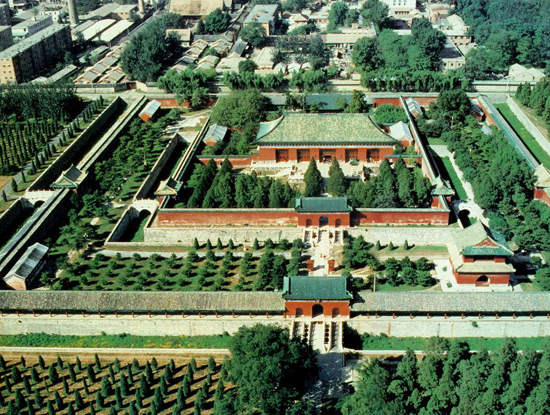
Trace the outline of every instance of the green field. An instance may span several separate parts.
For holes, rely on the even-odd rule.
[[[362,335],[363,344],[363,350],[404,350],[408,348],[415,350],[425,350],[429,349],[430,339],[426,338],[416,337],[403,338],[399,337],[376,336]],[[462,337],[464,338],[456,338],[455,340],[467,342],[471,350],[483,350],[481,349],[494,350],[499,349],[506,338]],[[534,337],[532,338],[517,338],[516,340],[518,349],[523,350],[529,348],[539,350],[548,342],[548,337]]]
[[[118,335],[81,336],[69,335],[53,335],[41,333],[36,334],[14,335],[0,335],[0,346],[29,347],[51,347],[102,348],[218,348],[227,348],[231,337],[227,335],[211,336],[133,336],[124,334]]]
[[[536,140],[527,130],[511,110],[507,104],[503,103],[504,104],[495,104],[495,106],[523,141],[524,143],[541,164],[543,164],[546,168],[550,168],[550,155],[540,146]]]
[[[444,156],[441,160],[442,160],[444,166],[450,179],[453,187],[457,193],[457,196],[462,200],[467,200],[468,197],[460,179],[459,178],[449,158]]]

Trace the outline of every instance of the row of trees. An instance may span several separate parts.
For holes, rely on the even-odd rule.
[[[121,56],[121,67],[129,78],[144,82],[148,82],[155,81],[161,74],[165,68],[181,55],[181,48],[180,43],[176,36],[166,36],[166,30],[172,28],[180,28],[184,27],[185,23],[183,16],[172,13],[167,13],[147,25],[135,35],[124,49]]]
[[[524,105],[534,110],[536,114],[543,117],[549,129],[550,127],[550,81],[546,78],[542,79],[532,89],[530,84],[526,82],[525,84],[519,85],[516,94],[516,98]]]
[[[310,63],[313,70],[325,67],[329,63],[330,53],[320,35],[316,35],[308,36],[296,34],[290,34],[285,36],[278,36],[276,46],[273,55],[273,61],[275,65],[279,63],[289,64],[293,61],[299,64]]]
[[[486,215],[490,220],[490,227],[501,232],[508,238],[517,243],[519,247],[527,249],[533,248],[550,250],[550,208],[541,202],[533,200],[533,173],[525,162],[508,142],[503,133],[495,129],[491,135],[483,134],[475,118],[466,114],[470,104],[464,91],[442,91],[437,102],[431,106],[427,114],[435,120],[429,124],[439,126],[436,132],[442,132],[441,137],[448,145],[450,150],[454,153],[456,162],[464,174],[464,178],[472,185],[477,203],[486,210]],[[419,123],[419,127],[424,134],[433,136],[434,131],[427,129],[428,123]]]
[[[57,123],[62,123],[73,118],[82,106],[80,98],[76,95],[74,86],[70,85],[20,85],[10,84],[0,86],[0,121],[13,121],[50,120]]]
[[[174,70],[169,70],[162,76],[158,78],[157,85],[160,88],[169,93],[175,93],[179,104],[187,103],[193,110],[202,107],[209,98],[208,87],[216,78],[216,72],[214,69],[205,71],[201,70],[193,70],[187,67],[184,71],[178,72]]]
[[[22,355],[20,363],[11,365],[11,372],[7,372],[7,363],[0,357],[5,388],[0,395],[0,405],[6,409],[6,414],[10,415],[46,413],[50,415],[54,415],[62,412],[73,415],[86,412],[93,415],[101,411],[110,415],[124,412],[129,415],[136,415],[147,410],[147,414],[156,415],[171,407],[173,415],[180,415],[194,396],[194,413],[199,413],[206,408],[206,400],[212,396],[215,375],[217,378],[214,399],[221,399],[228,381],[228,360],[219,367],[213,357],[209,357],[207,364],[199,368],[194,358],[185,365],[178,367],[173,359],[161,368],[155,358],[142,365],[135,359],[123,366],[118,359],[103,366],[96,353],[93,363],[83,364],[77,356],[74,363],[64,361],[59,357],[48,366],[40,355],[37,365],[28,365]]]
[[[425,258],[421,258],[416,261],[411,261],[409,257],[405,257],[400,260],[394,258],[390,258],[383,262],[380,262],[371,251],[372,248],[380,248],[379,241],[375,247],[365,240],[361,235],[355,238],[348,237],[346,239],[343,251],[343,264],[346,269],[346,274],[350,276],[350,271],[366,267],[377,272],[379,277],[387,283],[393,286],[397,286],[403,284],[414,286],[419,285],[426,287],[432,286],[435,282],[430,272],[433,268],[433,263],[431,263]],[[367,287],[366,285],[358,285],[354,279],[352,288],[363,289]],[[404,248],[408,247],[406,242]]]
[[[421,169],[416,166],[408,168],[402,158],[398,158],[393,168],[386,158],[381,164],[378,175],[364,182],[358,181],[351,185],[347,193],[352,202],[354,207],[375,208],[401,208],[428,207],[431,202],[431,183],[423,174]]]
[[[514,339],[506,339],[498,351],[490,353],[484,350],[471,354],[467,343],[456,340],[448,341],[440,339],[434,343],[434,349],[426,352],[426,356],[421,360],[409,349],[395,370],[382,361],[373,359],[361,369],[361,378],[353,394],[345,400],[342,410],[343,415],[379,413],[401,415],[413,413],[425,415],[445,414],[468,415],[518,414],[533,415],[543,414],[550,403],[550,349],[546,346],[541,353],[528,349],[519,354]]]
[[[229,13],[225,12],[218,8],[217,8],[204,18],[204,20],[200,19],[195,30],[196,34],[215,34],[219,33],[224,32],[228,29],[231,19]]]
[[[250,175],[242,174],[235,176],[230,162],[226,158],[217,170],[215,162],[211,159],[207,165],[197,164],[188,182],[188,188],[193,190],[187,202],[187,207],[213,208],[217,207],[226,208],[236,207],[241,208],[277,208],[293,206],[295,198],[299,196],[297,190],[292,188],[288,183],[284,183],[280,180],[259,176],[253,171]]]
[[[24,121],[18,121],[0,122],[0,174],[9,174],[26,165],[29,160],[33,159],[31,174],[35,173],[39,166],[52,156],[53,145],[47,145],[59,132],[63,125],[64,120],[60,118],[41,119],[31,118]],[[69,139],[75,136],[80,127],[81,119],[77,118],[63,132],[60,138],[60,144],[65,145]],[[102,108],[102,101],[96,100],[87,106],[82,115],[82,121],[86,122],[90,121],[94,114]],[[45,149],[45,158],[39,154]]]
[[[440,53],[443,49],[445,41],[443,33],[433,28],[430,22],[426,19],[415,19],[412,26],[411,36],[400,36],[393,31],[388,29],[383,30],[377,38],[361,38],[354,46],[352,54],[352,62],[359,70],[364,72],[375,71],[379,69],[394,70],[406,69],[410,71],[419,71],[423,70],[434,71],[440,71],[441,61]]]
[[[544,2],[525,0],[489,0],[482,2],[475,0],[457,0],[456,11],[465,21],[476,43],[481,46],[467,55],[467,61],[475,60],[475,65],[484,69],[479,73],[487,78],[493,77],[495,73],[506,72],[510,64],[518,63],[542,67],[550,60],[550,52],[547,46],[550,41],[550,10]]]

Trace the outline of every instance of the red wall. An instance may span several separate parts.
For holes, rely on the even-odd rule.
[[[393,154],[393,147],[374,147],[354,148],[350,147],[349,150],[357,150],[357,153],[359,161],[367,161],[367,156],[368,150],[379,150],[379,155],[378,160],[382,160]],[[338,160],[344,162],[346,161],[346,148],[313,148],[308,148],[310,154],[309,157],[312,157],[319,162],[322,150],[333,150],[334,157]],[[261,147],[258,154],[252,156],[252,160],[265,161],[276,161],[276,150],[284,150],[284,148],[277,148]],[[298,148],[288,148],[289,161],[298,161]]]
[[[287,316],[292,317],[296,317],[296,309],[301,308],[303,311],[303,317],[312,317],[312,309],[315,304],[320,304],[323,308],[323,313],[324,317],[332,317],[332,313],[334,308],[338,308],[340,311],[340,317],[350,317],[350,310],[349,301],[320,301],[286,301],[285,304],[286,312]]]
[[[509,285],[510,274],[469,274],[455,273],[455,277],[458,284],[475,284],[477,280],[480,276],[485,275],[489,278],[489,284],[504,284]]]
[[[363,225],[377,223],[402,224],[432,224],[447,225],[449,222],[449,218],[450,212],[431,212],[408,210],[410,211],[401,211],[356,211],[352,212],[352,225]]]
[[[311,220],[311,226],[318,227],[320,216],[327,216],[329,227],[334,227],[338,218],[341,222],[340,226],[346,227],[369,224],[382,224],[386,223],[395,224],[434,224],[447,225],[449,220],[449,212],[391,211],[356,211],[349,213],[298,213],[292,209],[271,210],[267,209],[244,210],[238,209],[229,209],[203,210],[199,209],[179,210],[166,209],[157,212],[156,224],[160,227],[192,226],[225,225],[275,226],[288,224],[302,226],[308,226],[307,220]]]
[[[337,226],[335,221],[340,220],[339,226],[350,227],[350,214],[348,213],[327,214],[319,213],[313,214],[307,213],[299,213],[298,216],[298,226],[319,226],[321,216],[326,216],[328,219],[328,226],[333,227]],[[312,221],[308,225],[308,220]]]
[[[423,107],[428,107],[432,102],[436,101],[438,96],[436,95],[428,97],[411,97],[416,101]],[[403,97],[404,100],[408,99],[410,97]]]
[[[542,189],[535,188],[534,193],[534,198],[543,202],[547,205],[550,206],[550,196]]]
[[[396,98],[375,98],[373,99],[374,107],[378,107],[382,105],[391,105],[400,107],[401,105],[399,98],[395,97]]]
[[[297,213],[292,209],[276,211],[266,210],[255,211],[231,210],[225,210],[219,209],[215,211],[193,209],[188,211],[184,210],[160,210],[157,214],[156,221],[160,227],[164,226],[175,227],[179,226],[200,225],[262,225],[273,226],[291,224],[298,225],[298,220]]]
[[[246,167],[251,165],[252,157],[237,157],[225,156],[215,157],[214,160],[217,166],[220,166],[226,158],[230,161],[233,167]],[[198,160],[205,165],[209,162],[211,158],[202,157],[198,157]]]

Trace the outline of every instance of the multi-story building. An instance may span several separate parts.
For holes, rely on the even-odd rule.
[[[13,38],[10,26],[0,26],[0,51],[1,51],[13,45]]]
[[[53,25],[53,18],[49,15],[44,16],[38,16],[24,21],[12,27],[12,32],[14,37],[29,37],[50,26]]]
[[[0,53],[0,84],[11,83],[21,83],[35,78],[62,58],[65,52],[71,48],[71,39],[69,26],[56,24],[45,29],[36,34],[24,39]]]
[[[264,27],[265,31],[267,35],[271,35],[274,33],[279,16],[279,5],[275,4],[261,4],[255,6],[244,21],[244,25],[255,24],[259,24]]]
[[[11,25],[11,18],[9,5],[0,3],[0,24],[1,26],[5,25],[7,26]]]

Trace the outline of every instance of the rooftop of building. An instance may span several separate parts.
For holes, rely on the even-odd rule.
[[[280,117],[273,121],[260,123],[257,139],[260,145],[273,144],[317,144],[328,143],[336,145],[377,143],[384,144],[396,144],[396,140],[379,129],[367,114],[333,113],[298,113],[286,112]]]
[[[345,277],[337,277],[325,276],[321,277],[301,276],[284,277],[283,291],[282,295],[285,300],[351,300],[352,296],[347,290],[347,281]]]
[[[205,16],[209,14],[216,9],[224,9],[225,4],[224,0],[171,0],[169,6],[169,11],[172,13],[176,13],[185,16]]]
[[[43,15],[39,16],[36,16],[30,19],[28,19],[13,26],[14,29],[22,29],[27,28],[45,20],[49,20],[52,19],[52,15]]]
[[[68,25],[55,24],[48,27],[41,31],[22,40],[16,44],[11,46],[3,51],[0,52],[0,59],[10,59],[32,47],[46,38],[56,33],[66,29]]]
[[[490,229],[484,225],[481,221],[478,221],[467,228],[458,230],[453,233],[453,239],[460,254],[468,256],[509,256],[513,254],[508,245],[504,237],[501,233]]]
[[[302,213],[311,212],[331,213],[342,212],[348,212],[352,210],[349,206],[346,197],[304,197],[300,198],[297,198],[295,202],[295,210]]]
[[[279,9],[279,4],[259,4],[254,6],[250,13],[248,15],[243,24],[256,23],[264,24],[270,22],[274,19],[276,14]]]
[[[26,280],[32,273],[36,267],[43,258],[48,252],[48,247],[43,245],[39,243],[36,243],[27,248],[27,249],[14,266],[6,275],[4,279],[16,277],[22,280]]]

